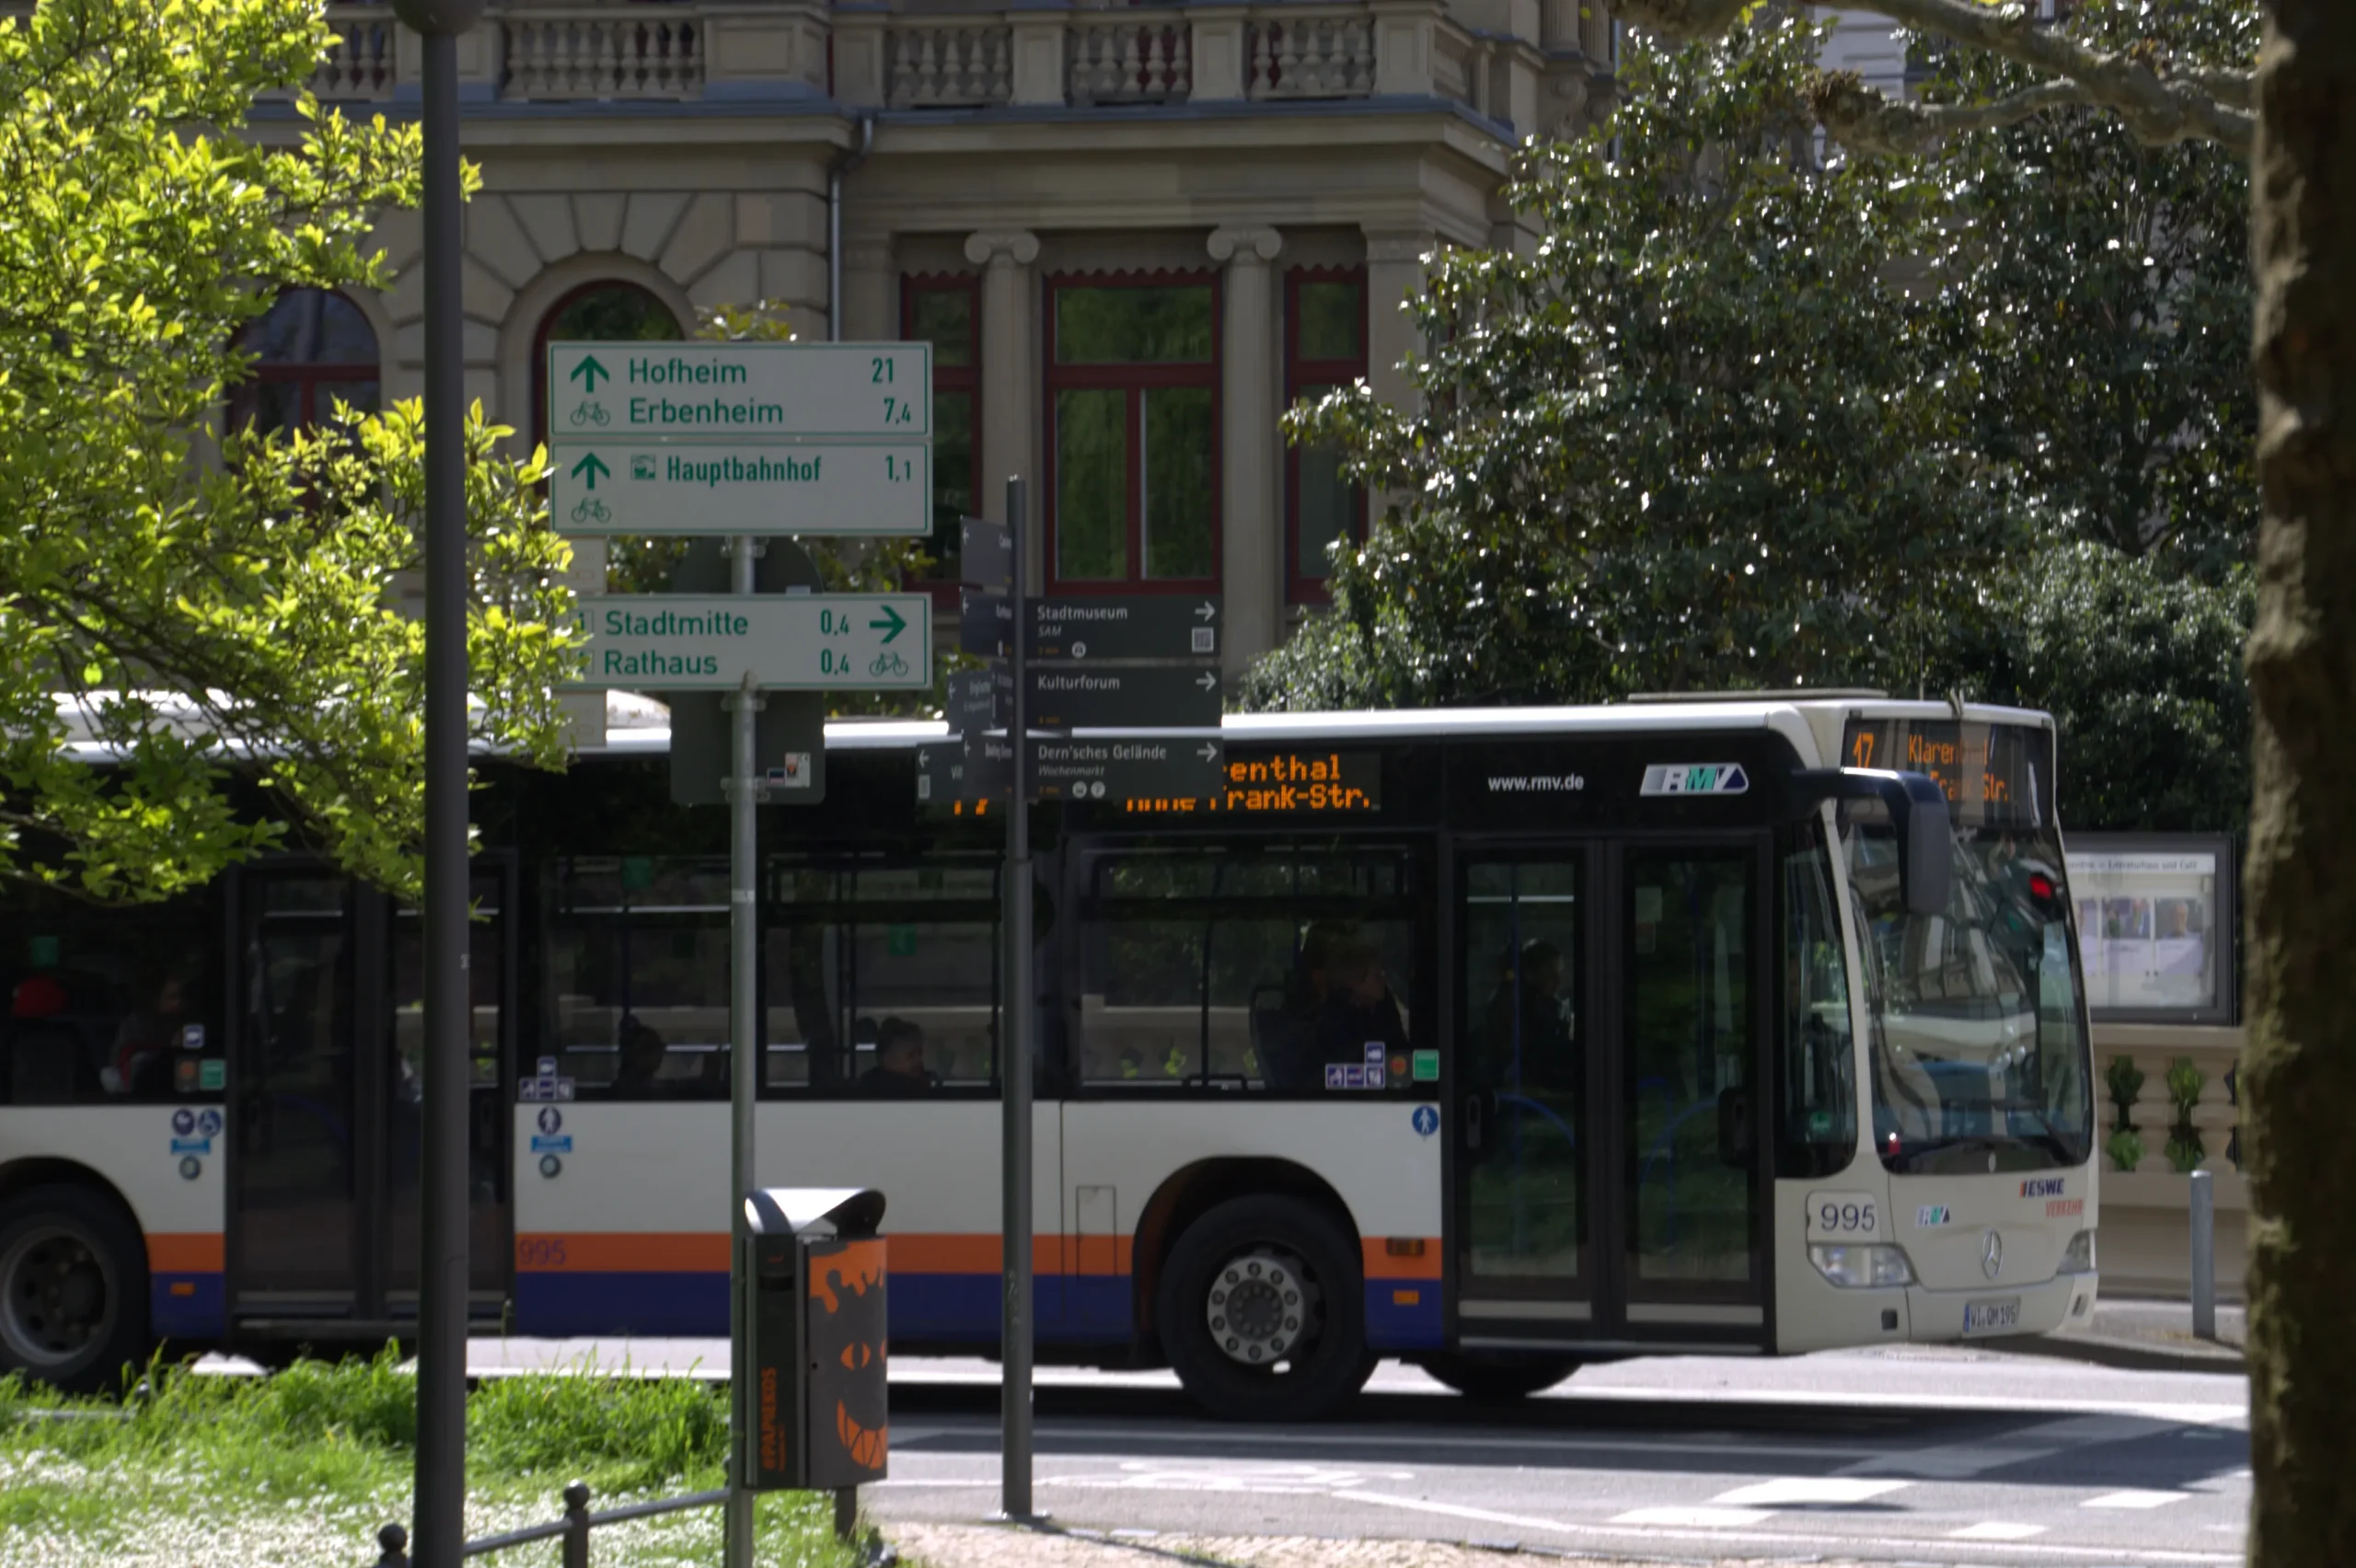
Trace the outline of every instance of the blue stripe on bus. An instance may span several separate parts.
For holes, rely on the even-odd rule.
[[[727,1333],[726,1276],[704,1272],[525,1273],[516,1278],[516,1330],[523,1334],[559,1338],[625,1334],[717,1337]],[[1002,1283],[997,1275],[894,1274],[889,1277],[889,1332],[895,1343],[989,1343],[999,1336]],[[1039,1278],[1035,1311],[1042,1340],[1067,1343],[1124,1343],[1132,1335],[1133,1281],[1126,1275]],[[1369,1344],[1380,1351],[1438,1349],[1443,1343],[1438,1281],[1377,1281],[1367,1283],[1366,1315]]]
[[[1366,1286],[1366,1321],[1369,1347],[1378,1350],[1418,1350],[1440,1348],[1444,1343],[1441,1322],[1439,1281],[1434,1280],[1409,1281],[1369,1280]]]
[[[209,1340],[220,1338],[225,1329],[225,1305],[224,1274],[217,1273],[151,1274],[150,1327],[156,1336]],[[185,1287],[184,1292],[176,1293],[175,1287]]]

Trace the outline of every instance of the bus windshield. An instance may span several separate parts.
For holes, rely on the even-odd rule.
[[[1909,916],[1900,896],[1896,836],[1877,804],[1843,807],[1841,852],[1852,895],[1865,981],[1876,1148],[1893,1172],[1951,1174],[2070,1167],[2086,1160],[2094,1136],[2090,1055],[2061,847],[2050,809],[2050,744],[2043,732],[2008,726],[1917,723],[1898,739],[1896,766],[1932,773],[1947,790],[1956,824],[1952,882],[1946,909],[1937,916]],[[1925,756],[1951,766],[1924,767]]]

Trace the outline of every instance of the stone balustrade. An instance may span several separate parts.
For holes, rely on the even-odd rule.
[[[903,9],[869,0],[507,0],[460,41],[461,89],[473,98],[549,103],[829,97],[848,110],[953,110],[1007,108],[1304,102],[1392,98],[1453,102],[1519,134],[1576,129],[1583,104],[1592,114],[1609,107],[1609,76],[1577,50],[1469,26],[1456,0],[1267,0],[1234,5],[1045,6],[1000,11]],[[330,4],[325,12],[329,44],[307,86],[322,102],[380,102],[415,94],[419,47],[386,4]]]
[[[520,100],[591,100],[685,99],[701,97],[705,74],[705,27],[697,7],[671,4],[516,10],[497,20],[505,60],[501,96]]]

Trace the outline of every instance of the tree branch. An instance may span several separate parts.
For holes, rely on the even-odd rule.
[[[1838,144],[1859,152],[1907,156],[1927,153],[1950,135],[2014,125],[2050,109],[2088,105],[2093,101],[2082,85],[2065,80],[2049,82],[1982,105],[1942,105],[1891,98],[1867,85],[1854,72],[1819,73],[1808,86],[1808,101],[1819,121]]]
[[[2114,53],[2092,48],[2053,28],[2038,26],[2022,4],[1985,5],[1977,0],[1843,0],[1849,8],[1881,15],[1893,22],[1988,52],[2076,86],[2084,97],[2070,100],[2115,111],[2136,136],[2152,144],[2210,140],[2245,156],[2250,151],[2254,129],[2252,72],[2193,66],[2162,75],[2165,63],[2155,49]],[[1749,8],[1750,0],[1622,0],[1614,8],[1622,18],[1680,40],[1718,36],[1730,29]],[[1851,109],[1861,121],[1868,118],[1859,107]]]

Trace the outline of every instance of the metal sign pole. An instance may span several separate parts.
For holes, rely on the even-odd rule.
[[[466,1498],[465,1433],[468,1273],[468,1113],[470,1050],[468,749],[468,535],[465,486],[460,165],[456,39],[480,17],[480,0],[400,0],[399,16],[422,37],[423,250],[425,330],[424,711],[423,1027],[420,1284],[412,1557],[421,1568],[460,1568]]]
[[[756,1111],[758,1077],[757,1004],[757,715],[761,703],[752,673],[747,672],[733,698],[733,761],[728,794],[731,827],[731,1192],[728,1200],[733,1241],[731,1289],[732,1424],[738,1429],[723,1525],[723,1559],[726,1568],[751,1568],[754,1559],[756,1495],[749,1486],[756,1446],[749,1439],[753,1414],[748,1361],[752,1279],[745,1197],[755,1186]],[[732,576],[734,594],[748,596],[756,593],[756,541],[747,535],[732,540]]]
[[[1032,1225],[1034,948],[1033,943],[1033,879],[1028,820],[1029,761],[1025,615],[1027,536],[1024,480],[1010,477],[1006,486],[1006,519],[1013,544],[1010,587],[1017,622],[1010,651],[1013,686],[1009,727],[1013,759],[1005,891],[1007,957],[1006,1024],[1002,1030],[1004,1299],[1002,1320],[1002,1513],[1018,1521],[1034,1517],[1032,1498],[1033,1441],[1033,1228]]]

